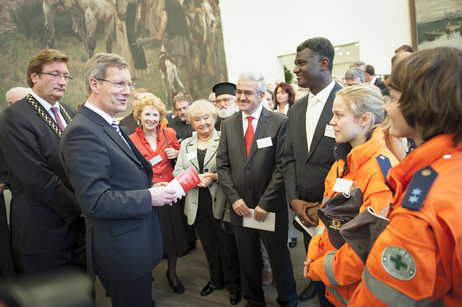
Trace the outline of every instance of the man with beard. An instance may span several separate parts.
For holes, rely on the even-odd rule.
[[[236,113],[236,99],[235,95],[236,85],[232,83],[226,82],[222,82],[224,83],[219,83],[215,85],[212,89],[216,96],[216,106],[218,110],[218,117],[215,126],[216,131],[221,131],[222,121],[230,117]]]
[[[174,97],[173,105],[173,109],[175,113],[175,117],[167,125],[167,127],[173,128],[177,135],[178,140],[180,143],[185,139],[191,137],[193,129],[190,123],[186,122],[186,111],[189,106],[192,102],[192,98],[188,95],[181,94]]]

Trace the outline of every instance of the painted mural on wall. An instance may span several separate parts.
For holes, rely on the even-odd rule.
[[[415,8],[418,50],[431,47],[444,46],[456,47],[462,49],[462,0],[413,0]]]
[[[69,70],[73,80],[69,82],[63,101],[76,107],[86,99],[83,84],[84,67],[87,60],[97,52],[110,52],[120,54],[128,63],[133,82],[158,96],[170,107],[174,91],[181,91],[192,95],[195,99],[208,97],[214,84],[227,80],[227,74],[219,0],[24,0],[20,1],[0,0],[0,60],[2,64],[0,68],[0,92],[4,94],[9,88],[17,86],[26,86],[26,70],[30,57],[40,50],[47,48],[57,49],[69,56]],[[1,103],[0,109],[6,108],[7,103]]]

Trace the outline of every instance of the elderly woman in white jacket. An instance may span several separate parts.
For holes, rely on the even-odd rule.
[[[226,201],[217,177],[216,154],[220,139],[220,134],[214,128],[217,115],[217,111],[213,104],[205,100],[198,100],[189,107],[186,113],[186,118],[197,132],[193,137],[186,139],[182,142],[175,169],[173,173],[175,177],[192,165],[201,178],[201,183],[187,193],[185,200],[185,213],[188,219],[188,224],[194,224],[208,260],[211,279],[201,292],[202,297],[210,294],[216,289],[226,287],[230,293],[230,303],[234,305],[241,301],[239,265],[236,245],[234,236],[223,231],[221,227],[221,219]]]

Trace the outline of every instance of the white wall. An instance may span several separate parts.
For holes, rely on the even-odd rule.
[[[253,0],[221,0],[220,4],[223,23],[223,30],[229,77],[230,82],[236,82],[239,74],[248,71],[257,71],[262,73],[268,82],[273,83],[278,78],[283,78],[283,70],[276,57],[296,52],[296,47],[305,40],[312,37],[321,36],[328,38],[335,46],[358,41],[360,45],[361,60],[374,66],[377,74],[388,74],[390,70],[390,60],[396,48],[404,44],[412,45],[409,0],[389,0],[385,1],[363,0]]]

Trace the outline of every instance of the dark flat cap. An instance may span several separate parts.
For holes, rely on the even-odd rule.
[[[216,94],[216,98],[217,97],[223,94],[228,94],[234,96],[235,96],[236,85],[232,83],[227,82],[223,82],[215,85],[212,90]]]

